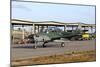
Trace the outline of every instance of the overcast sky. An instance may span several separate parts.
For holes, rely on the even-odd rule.
[[[66,22],[70,22],[68,23],[73,22],[79,22],[93,24],[95,23],[95,6],[86,6],[72,5],[56,4],[41,3],[25,2],[12,1],[12,19],[17,19],[15,18],[20,19],[22,19],[36,21],[51,21]]]

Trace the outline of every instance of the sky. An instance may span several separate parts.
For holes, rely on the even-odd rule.
[[[95,24],[95,6],[89,6],[71,5],[65,4],[67,5],[63,4],[54,4],[42,3],[28,2],[24,2],[12,1],[12,19],[21,19],[34,21],[38,22],[39,21],[55,21],[69,23],[79,22],[91,24]]]

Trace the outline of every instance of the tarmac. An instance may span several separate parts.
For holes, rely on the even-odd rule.
[[[17,59],[21,59],[35,57],[45,56],[54,55],[62,54],[66,54],[70,52],[74,52],[78,51],[76,52],[85,51],[96,50],[96,45],[95,40],[88,40],[84,41],[69,41],[67,42],[66,40],[65,47],[61,47],[61,44],[60,46],[61,43],[57,43],[53,42],[47,43],[45,48],[42,47],[42,43],[38,43],[37,45],[37,49],[34,49],[34,44],[17,44],[15,45],[16,44],[13,45],[12,43],[11,48],[11,60]]]

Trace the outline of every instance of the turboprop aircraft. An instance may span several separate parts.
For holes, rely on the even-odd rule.
[[[45,47],[46,47],[46,43],[53,42],[60,42],[61,43],[61,47],[64,47],[65,45],[65,41],[66,43],[65,39],[72,40],[77,40],[75,39],[79,40],[77,39],[81,38],[81,33],[77,31],[69,32],[62,31],[62,30],[56,27],[51,27],[41,32],[36,34],[32,34],[27,37],[30,38],[34,40],[35,44],[35,48],[36,48],[36,44],[39,42],[43,42],[42,46]]]

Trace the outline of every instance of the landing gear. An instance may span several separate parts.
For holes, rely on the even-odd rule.
[[[43,38],[43,42],[42,46],[45,47],[46,47],[45,44],[46,43],[44,39]]]
[[[34,46],[34,50],[35,49],[38,47]]]
[[[45,41],[42,45],[43,47],[47,47],[45,45]]]
[[[63,41],[61,44],[61,47],[64,47],[65,45],[65,43]]]
[[[38,48],[37,47],[38,40],[35,40],[35,44],[34,49]]]

